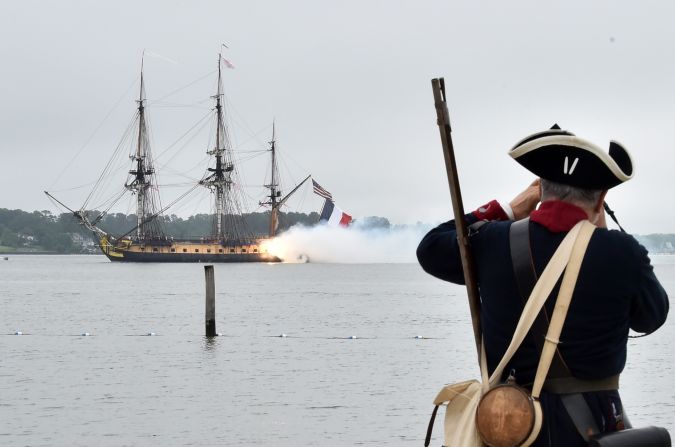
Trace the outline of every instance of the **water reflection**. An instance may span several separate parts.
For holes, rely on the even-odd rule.
[[[205,335],[202,339],[202,347],[203,351],[208,352],[215,352],[217,349],[219,345],[219,338],[222,338],[219,335],[211,337]]]

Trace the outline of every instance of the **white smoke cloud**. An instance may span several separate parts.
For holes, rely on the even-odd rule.
[[[367,221],[357,222],[348,228],[319,225],[312,227],[296,226],[275,238],[267,248],[270,252],[280,257],[285,262],[304,262],[308,261],[316,263],[407,263],[416,262],[415,251],[421,239],[431,226],[421,224],[410,226],[372,227]]]

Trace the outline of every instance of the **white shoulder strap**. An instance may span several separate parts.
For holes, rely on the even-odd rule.
[[[550,322],[532,390],[532,397],[538,398],[549,370],[559,339],[579,273],[582,262],[584,258],[589,241],[595,229],[594,225],[587,221],[584,221],[574,247],[562,281],[552,317]]]
[[[523,311],[509,346],[500,362],[491,376],[488,383],[483,382],[484,391],[500,382],[505,367],[510,361],[530,329],[534,321],[564,270],[570,259],[574,245],[585,222],[593,229],[596,228],[587,221],[581,221],[570,230],[553,255],[532,291]],[[481,364],[481,376],[485,375],[483,367]]]

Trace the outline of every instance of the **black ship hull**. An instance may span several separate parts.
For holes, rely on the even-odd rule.
[[[268,252],[265,247],[266,239],[253,239],[233,244],[187,240],[175,241],[166,239],[159,241],[133,241],[126,239],[111,242],[106,235],[99,239],[99,248],[112,262],[194,263],[242,263],[259,262],[274,263],[283,262],[280,258]]]
[[[259,262],[276,263],[281,262],[281,258],[265,253],[219,254],[207,254],[203,253],[199,254],[185,253],[143,253],[125,252],[122,257],[116,256],[112,256],[104,252],[109,259],[114,262],[145,262],[168,263],[238,263]]]

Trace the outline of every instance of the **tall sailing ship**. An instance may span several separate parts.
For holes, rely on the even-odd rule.
[[[207,151],[209,162],[201,179],[186,193],[165,207],[161,207],[156,171],[149,142],[146,113],[146,99],[142,65],[135,127],[136,131],[134,152],[130,156],[133,163],[123,188],[135,196],[136,214],[136,226],[122,235],[113,235],[101,229],[98,225],[114,203],[93,218],[85,209],[88,199],[78,211],[69,208],[45,190],[49,197],[70,211],[81,224],[93,233],[102,252],[112,261],[145,262],[281,262],[279,258],[267,251],[266,242],[275,237],[280,207],[311,177],[309,175],[284,197],[281,193],[277,163],[276,145],[273,126],[269,150],[271,158],[271,181],[264,186],[269,192],[259,204],[270,208],[269,232],[266,236],[254,235],[248,228],[242,216],[242,199],[233,186],[237,180],[237,172],[224,116],[222,80],[222,56],[219,54],[217,93],[212,97],[215,101],[212,118],[215,122],[215,145]],[[211,234],[196,238],[174,238],[163,231],[160,216],[171,206],[198,187],[208,188],[213,198],[213,230]],[[102,174],[94,189],[101,185]]]

